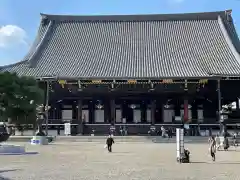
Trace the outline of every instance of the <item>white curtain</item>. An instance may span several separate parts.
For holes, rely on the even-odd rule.
[[[175,115],[175,113],[173,109],[164,109],[163,112],[163,122],[169,122],[167,123],[172,122],[172,120]]]
[[[96,110],[94,111],[95,115],[95,122],[98,123],[103,123],[104,121],[104,110]]]
[[[203,122],[204,117],[203,114],[203,109],[199,109],[197,110],[198,122]]]
[[[89,121],[89,110],[82,110],[82,117],[86,116],[85,117],[85,122],[88,123]]]
[[[147,119],[146,119],[148,123],[151,123],[151,109],[147,109]]]
[[[141,111],[139,110],[133,110],[133,121],[136,123],[141,122]]]
[[[117,109],[116,112],[116,123],[121,123],[122,121],[122,110],[121,109]]]
[[[63,121],[72,120],[72,110],[62,110],[62,119]]]

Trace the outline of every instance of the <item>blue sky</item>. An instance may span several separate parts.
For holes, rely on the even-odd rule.
[[[190,12],[195,12],[214,11],[232,9],[234,21],[239,35],[240,35],[240,0],[0,0],[0,66],[17,62],[22,60],[22,59],[28,50],[35,37],[40,20],[40,13],[57,14],[94,15],[102,14],[146,14]]]

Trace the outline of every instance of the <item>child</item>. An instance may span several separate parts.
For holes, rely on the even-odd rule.
[[[109,135],[106,141],[106,144],[109,152],[112,152],[112,145],[114,142],[114,140],[112,136],[110,135]]]

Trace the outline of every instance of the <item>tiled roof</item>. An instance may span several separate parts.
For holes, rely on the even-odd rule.
[[[64,78],[101,78],[110,79],[133,78],[176,78],[183,77],[187,78],[202,77],[207,77],[216,75],[227,76],[240,76],[240,68],[239,41],[236,34],[230,14],[224,10],[219,12],[183,14],[161,15],[137,15],[103,16],[80,16],[42,15],[42,19],[37,37],[31,49],[22,62],[0,68],[0,71],[5,71],[16,72],[20,75],[26,75],[38,77],[49,76],[56,76]]]

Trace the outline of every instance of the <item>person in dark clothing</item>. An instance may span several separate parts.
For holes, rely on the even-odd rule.
[[[173,131],[171,127],[168,129],[168,137],[171,138],[172,138],[172,136],[173,132],[171,131]]]
[[[225,136],[224,139],[224,151],[227,151],[229,147],[229,142],[227,136]]]
[[[112,144],[114,144],[114,140],[112,136],[110,134],[106,141],[106,144],[109,152],[112,152]]]
[[[215,153],[216,155],[216,142],[214,137],[212,137],[214,136],[210,137],[209,141],[210,145],[210,149],[209,147],[211,158],[212,156],[212,160],[215,161],[216,157]]]

